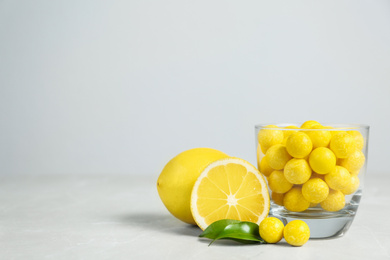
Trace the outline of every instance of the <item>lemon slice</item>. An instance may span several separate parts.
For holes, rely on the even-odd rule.
[[[209,225],[218,220],[225,219],[232,219],[244,221],[248,221],[259,224],[268,215],[270,206],[270,199],[266,183],[264,178],[254,166],[244,160],[236,158],[226,158],[215,161],[207,166],[199,176],[192,190],[191,197],[191,210],[194,220],[202,230],[205,230]]]

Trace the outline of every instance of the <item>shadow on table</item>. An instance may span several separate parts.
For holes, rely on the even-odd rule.
[[[162,232],[171,233],[188,236],[198,237],[202,231],[197,226],[184,223],[178,220],[171,216],[157,213],[133,213],[128,215],[118,216],[116,220],[123,224],[128,225],[140,227],[157,231]]]
[[[166,215],[157,213],[134,213],[115,217],[116,221],[124,225],[146,229],[152,230],[157,232],[161,232],[168,233],[185,236],[198,237],[202,232],[200,228],[194,225],[187,224],[180,221],[170,215]],[[214,247],[217,246],[258,246],[258,244],[242,244],[235,241],[229,240],[219,240],[210,245]],[[211,240],[204,238],[198,238],[198,241],[205,244],[210,244]],[[292,247],[283,241],[278,243],[278,246],[283,247]]]

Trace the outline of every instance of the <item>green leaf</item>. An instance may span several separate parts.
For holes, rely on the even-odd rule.
[[[251,222],[227,219],[222,219],[224,220],[219,220],[215,222],[208,226],[200,236],[201,237],[209,238],[213,240],[210,245],[217,240],[222,239],[228,239],[236,241],[242,243],[267,243],[259,236],[259,226],[256,224]]]

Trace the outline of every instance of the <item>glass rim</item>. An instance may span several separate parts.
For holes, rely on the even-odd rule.
[[[267,124],[263,123],[260,123],[255,125],[256,130],[257,129],[265,129],[265,128],[270,130],[295,131],[299,130],[314,131],[330,131],[351,130],[355,130],[362,129],[369,130],[370,126],[366,124],[348,123],[325,123],[320,125],[325,126],[329,126],[334,127],[336,128],[320,128],[316,129],[308,128],[296,128],[298,129],[290,128],[285,128],[292,125],[298,127],[303,124],[301,123],[276,123],[278,124],[272,123]],[[274,125],[278,126],[277,128],[273,127],[265,127],[269,125]]]

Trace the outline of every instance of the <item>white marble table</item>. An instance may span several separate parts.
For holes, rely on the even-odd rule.
[[[33,176],[29,175],[9,176],[4,175],[0,177],[0,259],[177,259],[331,259],[390,259],[390,197],[389,193],[390,175],[383,173],[369,176],[359,210],[352,226],[346,235],[342,238],[323,240],[311,240],[302,247],[291,247],[284,242],[274,245],[243,245],[229,241],[217,242],[208,248],[209,241],[197,238],[201,232],[199,228],[182,223],[170,215],[159,199],[155,184],[158,176],[116,176],[112,175],[98,176]]]

